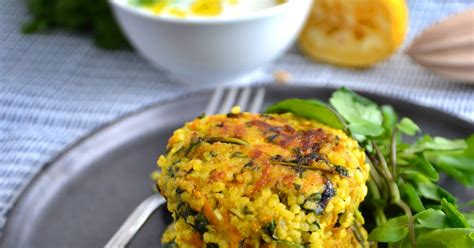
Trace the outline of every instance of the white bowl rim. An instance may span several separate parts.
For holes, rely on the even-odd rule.
[[[272,7],[263,9],[255,12],[243,15],[227,17],[198,18],[187,19],[162,16],[154,14],[149,11],[130,5],[127,0],[108,0],[109,3],[120,7],[125,10],[133,14],[143,16],[143,17],[159,21],[178,24],[185,24],[198,25],[215,24],[236,23],[256,20],[265,18],[275,16],[281,13],[286,9],[291,8],[291,5],[297,2],[301,2],[303,0],[288,0],[285,2]],[[311,1],[313,0],[306,0]]]

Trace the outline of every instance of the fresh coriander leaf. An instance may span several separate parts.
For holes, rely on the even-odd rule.
[[[408,228],[407,226],[408,222],[408,218],[405,216],[398,216],[400,217],[392,218],[382,225],[375,228],[369,235],[369,240],[373,241],[384,242],[388,242],[390,243],[399,241],[403,239],[408,233]]]
[[[414,216],[415,220],[423,226],[423,227],[433,229],[439,229],[449,227],[449,223],[448,223],[446,215],[443,211],[430,208],[417,214]]]
[[[468,228],[470,227],[466,219],[457,209],[453,204],[449,203],[446,199],[442,199],[441,203],[442,205],[442,209],[446,214],[448,221],[452,227]]]
[[[397,126],[400,131],[405,134],[412,136],[421,131],[417,124],[415,124],[411,119],[404,117],[406,118],[402,118],[400,122]]]
[[[326,104],[316,100],[292,99],[288,99],[270,106],[264,113],[281,113],[290,112],[296,115],[299,115],[311,119],[316,120],[322,123],[337,129],[344,129],[345,125],[338,116],[337,113]]]
[[[470,228],[448,228],[444,229],[436,229],[429,232],[426,232],[418,236],[417,243],[417,247],[425,247],[429,248],[433,247],[440,248],[454,248],[452,247],[461,248],[467,248],[474,247],[474,229]]]
[[[421,212],[425,210],[425,207],[424,207],[422,202],[414,187],[409,183],[406,183],[399,185],[400,190],[402,194],[402,196],[406,202],[414,212]]]
[[[439,151],[458,150],[462,150],[467,148],[466,142],[462,139],[452,140],[440,137],[436,137],[432,138],[426,135],[416,143],[409,148],[404,151],[406,153],[416,153],[424,151],[430,151],[434,150]]]

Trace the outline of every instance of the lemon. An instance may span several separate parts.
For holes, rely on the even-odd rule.
[[[408,19],[408,10],[404,0],[314,0],[310,16],[299,39],[301,50],[315,60],[338,65],[352,67],[368,67],[388,57],[401,45],[406,35]]]

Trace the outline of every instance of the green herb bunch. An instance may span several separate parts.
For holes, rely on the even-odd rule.
[[[92,34],[96,44],[102,48],[113,49],[126,48],[130,46],[116,22],[106,0],[27,0],[28,7],[33,18],[30,22],[24,25],[22,30],[24,33],[45,32],[57,28],[64,28],[68,30],[88,33]]]
[[[368,195],[360,208],[366,220],[365,226],[370,233],[369,240],[374,244],[383,243],[389,247],[474,247],[474,213],[462,213],[455,197],[439,185],[440,174],[445,174],[467,187],[474,187],[474,134],[466,139],[449,140],[441,137],[420,136],[421,130],[413,121],[405,117],[400,119],[392,107],[387,105],[379,106],[373,102],[345,88],[342,88],[333,93],[328,104],[316,100],[288,99],[278,103],[267,109],[266,113],[280,113],[289,112],[315,120],[335,128],[343,129],[365,149],[367,160],[371,167],[370,178],[367,183]],[[415,142],[406,142],[408,136]],[[473,205],[472,201],[464,205]]]

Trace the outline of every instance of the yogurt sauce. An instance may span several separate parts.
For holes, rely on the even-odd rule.
[[[286,0],[147,0],[146,3],[139,3],[140,6],[151,11],[152,12],[157,15],[163,16],[183,18],[202,18],[225,17],[231,17],[240,16],[253,13],[265,9],[273,7],[286,2]]]

